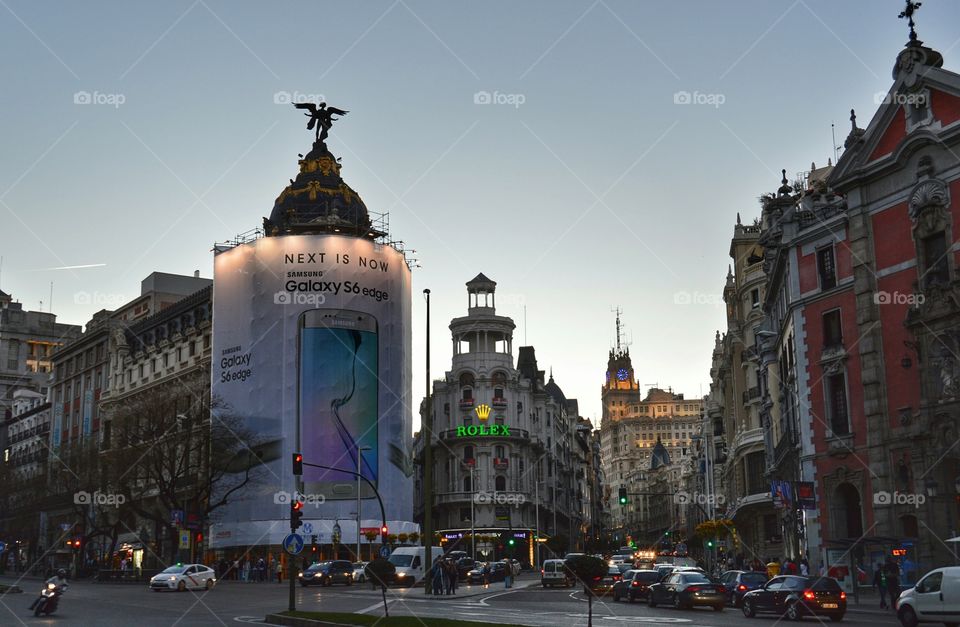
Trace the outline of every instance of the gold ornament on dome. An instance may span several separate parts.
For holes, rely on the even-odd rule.
[[[324,176],[338,175],[341,167],[334,159],[328,156],[323,156],[317,159],[305,160],[299,160],[300,170],[301,173],[312,173],[319,170]]]

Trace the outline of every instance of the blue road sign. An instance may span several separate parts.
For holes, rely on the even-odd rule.
[[[384,558],[388,558],[390,555],[390,550],[388,546],[386,545],[382,545],[379,552],[380,557]]]
[[[291,533],[284,538],[282,545],[286,552],[292,555],[298,555],[304,549],[304,538],[300,535],[295,533]]]
[[[4,542],[0,542],[0,553],[4,552],[6,547]]]
[[[302,525],[302,529],[303,533],[307,535],[312,535],[313,531],[312,523],[308,522],[304,522]]]

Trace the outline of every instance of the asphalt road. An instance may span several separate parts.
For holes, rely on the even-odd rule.
[[[60,608],[53,617],[34,618],[28,608],[40,588],[38,580],[19,582],[24,594],[8,594],[0,597],[0,625],[32,625],[127,627],[182,627],[221,625],[261,624],[264,614],[287,609],[287,585],[223,582],[210,592],[156,593],[141,585],[74,583],[62,600]],[[462,586],[458,597],[426,598],[421,589],[389,590],[388,597],[391,615],[439,616],[467,620],[489,625],[512,623],[533,626],[569,627],[586,625],[587,605],[582,592],[569,589],[543,589],[528,575],[520,578],[521,588],[504,589],[503,584],[493,584],[486,589],[481,586]],[[608,600],[594,602],[594,624],[599,626],[625,624],[679,625],[693,627],[720,627],[731,625],[773,626],[779,620],[771,615],[749,620],[732,607],[718,613],[709,609],[679,610],[647,607],[645,603],[614,603]],[[351,587],[297,588],[297,609],[324,611],[347,611],[379,616],[383,610],[380,593],[365,586],[356,585]],[[842,624],[881,626],[898,624],[891,613],[850,611]],[[819,624],[817,620],[808,618],[803,622],[813,625]]]

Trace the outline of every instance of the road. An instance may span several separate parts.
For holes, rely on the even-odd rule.
[[[28,608],[39,588],[37,580],[28,580],[19,583],[24,594],[10,594],[0,597],[0,625],[35,625],[119,627],[195,627],[217,625],[261,624],[264,614],[287,609],[287,585],[223,582],[210,592],[154,593],[139,585],[74,583],[63,598],[59,611],[54,617],[34,618]],[[421,589],[389,590],[388,595],[391,615],[441,616],[490,624],[512,623],[540,627],[570,627],[586,625],[587,605],[582,592],[569,589],[542,589],[526,574],[519,582],[526,588],[503,589],[503,584],[495,584],[486,589],[479,586],[461,587],[457,598],[427,599]],[[773,616],[747,619],[737,610],[729,608],[719,613],[709,609],[681,610],[648,607],[642,603],[614,603],[608,600],[594,602],[594,625],[642,624],[699,627],[721,627],[732,625],[773,626],[779,621]],[[379,591],[356,585],[351,587],[297,588],[297,609],[324,611],[347,611],[379,616],[383,610]],[[877,627],[898,625],[892,614],[850,611],[842,624]],[[820,623],[809,618],[804,621],[812,625]]]

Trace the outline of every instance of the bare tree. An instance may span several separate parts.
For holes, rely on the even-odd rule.
[[[230,462],[238,457],[247,455],[256,441],[254,434],[245,428],[239,418],[231,414],[216,399],[210,400],[209,379],[202,373],[188,380],[178,380],[146,389],[119,400],[110,407],[111,433],[108,451],[104,452],[104,460],[110,467],[112,480],[126,497],[128,505],[139,517],[153,522],[156,529],[164,532],[168,539],[169,554],[163,550],[163,557],[172,561],[177,555],[179,525],[172,518],[172,511],[182,511],[202,528],[213,512],[227,503],[253,479],[249,468],[237,476]],[[224,490],[221,482],[230,474],[230,486]]]

